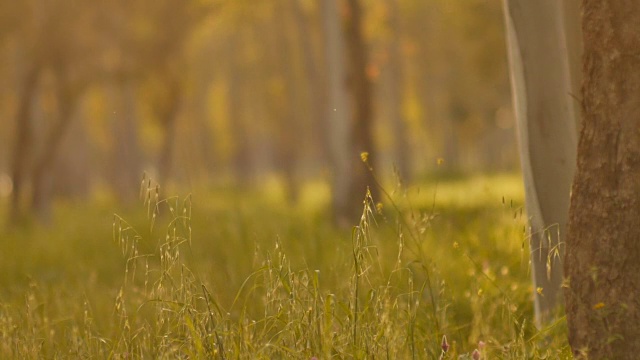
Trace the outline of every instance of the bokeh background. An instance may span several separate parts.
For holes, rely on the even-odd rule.
[[[56,200],[88,201],[98,197],[127,202],[137,199],[143,172],[164,186],[193,191],[198,187],[229,186],[240,189],[278,182],[289,200],[296,201],[302,187],[311,181],[330,185],[333,172],[330,150],[332,136],[329,73],[326,23],[322,1],[300,0],[28,0],[0,2],[0,199],[10,224],[26,217],[49,221]],[[381,179],[393,180],[397,174],[407,183],[426,177],[439,166],[441,172],[460,173],[513,170],[518,168],[513,115],[511,107],[501,1],[487,0],[361,0],[361,40],[366,49],[365,70],[371,92],[371,149],[355,149],[376,154],[374,168]],[[339,7],[338,28],[351,11],[347,5]]]
[[[450,357],[470,356],[477,346],[486,358],[565,357],[570,353],[562,321],[541,331],[533,325],[533,295],[527,226],[510,91],[502,1],[489,0],[0,0],[0,358],[291,358],[368,357],[370,353],[393,358],[436,358],[441,355],[443,334],[451,341]]]

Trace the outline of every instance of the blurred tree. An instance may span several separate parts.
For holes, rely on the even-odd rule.
[[[407,98],[404,109],[411,131],[413,142],[424,148],[419,152],[433,158],[440,157],[446,159],[447,169],[455,171],[477,170],[487,168],[494,159],[484,155],[488,153],[512,154],[501,168],[514,166],[517,162],[514,140],[510,128],[497,128],[496,124],[498,111],[509,104],[509,87],[501,3],[482,0],[444,0],[422,1],[401,0],[403,29],[405,40],[402,49],[405,59]],[[486,141],[490,134],[501,141]],[[424,167],[424,162],[415,161],[415,167]],[[424,136],[418,139],[414,137],[422,132]]]
[[[15,136],[14,141],[12,167],[11,172],[13,183],[13,190],[11,198],[11,205],[9,223],[15,223],[19,221],[23,213],[22,204],[28,174],[29,170],[28,167],[30,155],[31,144],[33,140],[33,135],[31,115],[33,108],[32,103],[36,93],[41,70],[41,64],[35,63],[28,68],[22,82],[22,88],[19,94],[18,100],[19,104],[16,116]]]
[[[329,100],[328,105],[331,110],[329,114],[328,122],[331,156],[333,173],[332,177],[332,200],[334,217],[340,225],[348,226],[352,223],[350,204],[351,199],[349,195],[350,187],[351,166],[349,140],[350,133],[349,118],[349,106],[345,84],[346,77],[345,62],[345,48],[343,36],[341,30],[341,22],[336,1],[321,1],[323,24],[323,29],[325,33],[325,52],[328,78]]]
[[[51,169],[52,176],[54,180],[52,186],[51,192],[52,196],[79,201],[85,201],[90,200],[91,190],[91,184],[94,179],[94,175],[91,169],[92,158],[94,153],[91,140],[88,136],[87,126],[92,126],[88,121],[79,121],[88,116],[86,113],[87,109],[83,102],[78,108],[74,115],[74,119],[70,123],[65,140],[61,143],[58,156]]]
[[[177,139],[178,120],[188,85],[186,66],[188,52],[186,48],[191,36],[197,27],[212,14],[219,4],[195,0],[186,1],[166,0],[157,1],[140,0],[130,3],[122,2],[127,20],[125,38],[122,42],[126,49],[123,53],[133,56],[132,73],[142,82],[152,109],[152,113],[162,130],[162,141],[158,152],[157,165],[159,181],[165,184],[172,175],[175,143]]]
[[[32,194],[31,203],[32,209],[41,220],[47,221],[50,217],[53,180],[52,170],[57,158],[61,144],[74,116],[74,112],[82,94],[88,86],[88,78],[83,77],[74,81],[68,73],[66,59],[60,59],[60,62],[54,65],[54,72],[56,79],[56,97],[57,111],[55,119],[44,140],[40,156],[36,158],[31,176],[32,184]]]
[[[267,55],[270,62],[270,74],[268,82],[269,98],[268,102],[274,127],[274,133],[271,138],[275,140],[275,167],[282,175],[285,181],[288,201],[296,201],[298,194],[296,174],[298,163],[302,157],[303,131],[303,111],[304,101],[302,89],[300,89],[297,70],[299,69],[293,46],[293,40],[290,34],[293,34],[291,6],[289,0],[276,0],[273,9],[278,16],[271,17],[274,31],[268,32],[271,36],[272,50]]]
[[[245,108],[242,104],[246,101],[245,92],[247,84],[244,54],[246,45],[242,38],[228,40],[225,53],[229,54],[226,58],[227,60],[226,65],[227,73],[226,80],[228,108],[228,114],[230,126],[230,134],[234,142],[232,161],[232,166],[234,170],[235,180],[238,185],[246,185],[252,175],[250,149],[248,143],[249,133],[245,119],[246,113]]]
[[[212,103],[218,101],[212,95],[212,89],[222,89],[221,80],[223,75],[220,67],[215,59],[219,56],[216,50],[216,37],[221,31],[221,20],[222,14],[218,12],[216,16],[203,21],[191,36],[187,49],[189,52],[186,65],[189,87],[183,106],[183,116],[189,120],[186,134],[183,138],[191,140],[182,142],[177,145],[186,147],[179,162],[188,162],[188,169],[196,180],[211,179],[215,174],[218,179],[223,177],[218,175],[224,170],[220,156],[226,157],[227,153],[221,154],[216,144]]]
[[[388,41],[388,56],[387,71],[389,74],[389,85],[385,94],[387,97],[391,122],[393,131],[393,137],[394,153],[393,158],[401,181],[406,182],[410,181],[412,172],[412,162],[406,123],[406,120],[403,113],[403,104],[405,87],[404,82],[404,69],[403,58],[401,50],[402,34],[402,25],[399,4],[399,0],[388,0],[388,21],[391,37]]]
[[[167,182],[172,171],[177,122],[180,109],[180,104],[184,95],[184,80],[180,75],[183,65],[182,54],[186,51],[183,47],[189,33],[190,26],[194,26],[194,22],[189,12],[185,11],[191,4],[184,6],[177,6],[173,1],[161,1],[145,6],[149,11],[143,11],[143,16],[150,16],[147,20],[152,28],[159,32],[159,36],[155,34],[149,41],[152,45],[150,50],[149,65],[149,76],[158,91],[154,100],[155,116],[163,130],[163,138],[157,165],[159,181],[163,183]]]
[[[275,41],[276,33],[274,26],[276,20],[273,16],[274,2],[265,2],[258,4],[239,2],[230,8],[229,32],[219,46],[224,72],[223,81],[226,89],[225,106],[227,113],[228,131],[231,138],[231,166],[233,170],[235,183],[243,187],[251,183],[256,177],[268,172],[275,171],[283,175],[283,164],[278,164],[279,149],[290,145],[287,143],[281,144],[282,130],[281,122],[288,123],[284,113],[286,104],[284,80],[280,63],[283,58]]]
[[[93,141],[99,144],[98,166],[91,169],[105,179],[120,201],[130,201],[139,195],[139,182],[142,175],[144,158],[142,146],[140,142],[140,117],[138,113],[140,97],[140,86],[143,64],[139,46],[138,35],[133,24],[135,12],[134,7],[137,2],[116,0],[100,3],[102,15],[96,25],[104,35],[100,38],[104,61],[103,68],[105,75],[93,86],[85,103],[86,111],[83,118],[93,130]]]
[[[106,87],[108,101],[112,110],[107,114],[107,118],[110,123],[110,152],[107,176],[117,196],[123,201],[129,201],[136,198],[139,193],[138,184],[142,175],[143,163],[143,158],[141,146],[139,142],[139,122],[136,103],[138,99],[136,84],[133,79],[122,77]]]
[[[295,29],[298,51],[302,57],[302,64],[306,86],[306,93],[307,113],[311,123],[310,127],[312,135],[309,140],[313,147],[315,163],[322,169],[330,164],[330,157],[327,122],[330,115],[330,108],[327,103],[328,94],[325,69],[321,66],[323,57],[323,50],[322,44],[324,31],[312,31],[319,26],[317,17],[312,9],[305,12],[300,0],[289,0],[293,9],[295,24]]]
[[[25,59],[23,83],[19,109],[16,115],[16,134],[14,147],[12,176],[14,184],[10,217],[11,222],[18,221],[22,214],[33,210],[40,219],[46,220],[49,215],[52,196],[51,192],[53,180],[52,168],[57,158],[61,143],[67,131],[77,104],[81,96],[93,79],[101,74],[97,69],[100,64],[99,46],[95,42],[97,34],[90,25],[96,18],[97,9],[88,5],[78,6],[62,0],[43,2],[35,0],[29,3],[27,14],[14,14],[23,17],[25,21],[17,32],[18,36],[24,40],[19,49]],[[41,78],[45,75],[53,79],[53,112],[46,112],[52,116],[50,125],[38,147],[32,149],[35,134],[34,129],[33,109],[44,102],[35,100],[42,96],[39,86]],[[26,180],[31,182],[31,195],[29,209],[20,209],[25,202]]]
[[[348,75],[347,82],[350,95],[352,110],[350,128],[350,150],[346,155],[352,165],[349,189],[349,203],[352,208],[348,213],[358,215],[361,211],[361,202],[368,187],[374,199],[378,199],[378,190],[372,172],[363,164],[360,155],[363,151],[367,153],[366,161],[368,165],[373,166],[377,155],[372,133],[373,123],[372,85],[367,73],[368,61],[367,46],[362,32],[363,10],[359,0],[347,0],[345,7],[345,13],[344,26]]]
[[[580,40],[566,36],[577,31],[573,27],[579,27],[579,12],[575,1],[560,2],[550,1],[532,3],[518,0],[504,1],[508,33],[508,39],[514,99],[522,169],[525,184],[526,206],[531,227],[530,232],[531,259],[534,286],[543,290],[535,293],[536,322],[540,326],[553,320],[553,310],[563,302],[561,298],[563,245],[568,217],[570,186],[574,173],[579,115],[574,96],[579,84],[578,64],[569,62],[580,53]]]
[[[323,21],[326,43],[326,51],[329,79],[330,104],[334,111],[329,122],[333,168],[333,212],[337,223],[346,227],[356,221],[362,207],[362,201],[368,186],[374,194],[377,190],[371,173],[362,162],[359,155],[364,152],[368,153],[368,164],[374,164],[375,152],[372,136],[372,123],[373,117],[371,99],[372,95],[371,84],[366,74],[367,64],[367,51],[362,32],[362,9],[359,1],[349,0],[343,4],[342,22],[335,1],[327,1],[322,3]]]

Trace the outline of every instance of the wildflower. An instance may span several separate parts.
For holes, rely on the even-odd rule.
[[[536,291],[540,296],[544,296],[543,293],[543,289],[542,287],[538,287],[537,286]]]
[[[438,158],[437,161],[437,165],[439,166],[443,164],[445,160],[442,158]]]
[[[456,240],[453,244],[454,249],[458,249],[459,248],[459,244]]]
[[[376,210],[378,214],[382,214],[383,207],[384,207],[383,203],[379,202],[377,203],[376,204]]]
[[[450,346],[447,341],[446,335],[443,335],[441,346],[443,352],[446,353],[450,347]]]
[[[368,161],[369,153],[367,152],[361,152],[360,156],[362,161],[366,163]]]
[[[483,350],[485,348],[486,344],[484,341],[479,341],[478,344],[478,348],[479,350]]]
[[[596,304],[593,307],[594,311],[595,310],[601,309],[605,307],[605,304],[602,302],[600,302]]]
[[[480,360],[481,356],[480,351],[477,349],[475,349],[472,354],[472,359],[475,360]]]

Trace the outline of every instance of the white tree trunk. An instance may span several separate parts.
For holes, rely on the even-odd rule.
[[[328,78],[329,102],[328,120],[329,134],[329,144],[333,170],[332,199],[334,213],[337,217],[338,223],[348,223],[349,219],[341,218],[349,207],[349,189],[351,175],[349,149],[350,134],[348,94],[345,85],[346,77],[344,43],[340,15],[335,0],[321,0],[323,26],[325,34],[325,54]]]
[[[579,5],[578,0],[504,0],[510,70],[522,170],[525,184],[526,207],[530,222],[532,275],[534,283],[535,305],[536,322],[540,326],[551,320],[552,312],[561,302],[562,265],[565,233],[568,215],[571,182],[574,175],[577,144],[577,125],[579,121],[579,106],[578,95],[580,52],[581,54]]]

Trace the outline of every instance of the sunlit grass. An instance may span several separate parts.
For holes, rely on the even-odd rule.
[[[517,175],[481,175],[451,180],[430,180],[410,189],[389,189],[390,199],[368,199],[361,219],[354,219],[354,229],[342,230],[332,227],[327,211],[329,189],[323,182],[309,183],[301,189],[298,203],[287,205],[285,193],[277,181],[265,182],[263,189],[241,193],[227,189],[197,190],[190,196],[168,197],[149,188],[144,205],[122,208],[107,200],[86,204],[59,204],[53,226],[14,230],[3,235],[0,250],[0,358],[174,358],[179,357],[202,358],[437,358],[442,354],[441,339],[444,334],[451,345],[444,358],[468,355],[483,341],[482,358],[519,359],[547,355],[553,358],[568,355],[563,322],[541,333],[532,326],[532,299],[521,182]]]

